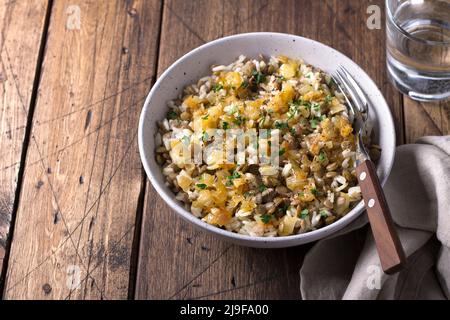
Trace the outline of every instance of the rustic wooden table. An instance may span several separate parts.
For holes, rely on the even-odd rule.
[[[155,79],[174,61],[188,51],[208,41],[231,34],[254,31],[275,31],[301,35],[331,45],[349,56],[365,69],[385,94],[395,119],[398,144],[413,142],[418,136],[450,134],[450,102],[432,105],[413,102],[397,93],[388,82],[385,69],[385,30],[367,28],[368,5],[380,5],[382,12],[384,1],[336,0],[306,1],[218,0],[0,0],[0,266],[2,270],[0,289],[5,299],[58,299],[251,298],[299,298],[299,268],[309,246],[277,250],[257,250],[227,244],[195,230],[176,216],[159,197],[147,180],[140,163],[136,138],[140,108]]]

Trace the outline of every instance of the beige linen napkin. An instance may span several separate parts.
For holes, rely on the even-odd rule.
[[[300,272],[302,299],[450,299],[450,136],[444,137],[425,137],[418,140],[415,144],[398,146],[393,169],[384,189],[403,247],[408,258],[407,267],[398,274],[388,276],[381,271],[380,262],[370,228],[366,227],[367,219],[366,213],[339,233],[317,243],[306,256]]]

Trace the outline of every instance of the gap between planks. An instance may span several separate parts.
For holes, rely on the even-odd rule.
[[[130,261],[130,268],[128,292],[128,300],[135,300],[138,265],[139,263],[139,256],[141,237],[142,221],[145,208],[146,190],[147,192],[147,174],[142,166],[142,177],[141,188],[138,200],[135,227],[132,245],[132,251]],[[164,13],[165,0],[161,0],[159,16],[160,16],[156,46],[155,68],[157,69],[159,64],[161,38]],[[151,87],[154,85],[158,77],[158,70],[155,71],[151,81]]]
[[[40,41],[39,50],[35,71],[35,75],[33,83],[32,90],[28,112],[22,151],[20,160],[20,164],[16,189],[10,225],[9,230],[9,234],[7,240],[4,259],[0,277],[0,298],[3,298],[5,288],[7,269],[8,271],[11,244],[13,240],[16,214],[18,209],[24,174],[26,157],[31,136],[33,121],[33,117],[38,93],[39,85],[41,78],[41,72],[47,40],[48,32],[53,4],[53,0],[48,0],[43,29]]]

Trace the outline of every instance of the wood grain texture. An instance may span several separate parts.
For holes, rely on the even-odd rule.
[[[429,103],[417,102],[405,97],[404,103],[405,123],[405,134],[407,143],[413,143],[420,137],[428,135],[450,135],[450,101]]]
[[[58,0],[53,4],[48,35],[25,170],[4,295],[5,299],[122,299],[128,297],[130,267],[136,215],[142,183],[142,175],[136,139],[139,112],[154,76],[161,4],[159,0],[105,1]]]
[[[38,61],[38,57],[48,4],[47,0],[35,0],[31,1],[0,1],[0,274],[2,274],[3,260],[5,256],[12,214],[15,198],[22,153],[32,92]],[[23,17],[21,20],[16,17]]]
[[[250,249],[227,244],[196,230],[180,219],[165,204],[148,182],[142,228],[136,290],[136,298],[141,299],[181,298],[238,299],[296,299],[300,298],[299,285],[299,268],[309,245],[290,249],[272,250]],[[197,0],[193,1],[169,0],[164,3],[158,75],[162,73],[170,64],[183,54],[205,42],[230,34],[255,31],[272,31],[292,33],[315,39],[336,48],[351,57],[371,75],[386,95],[396,120],[399,142],[403,141],[402,107],[400,95],[393,90],[386,78],[384,47],[380,45],[385,37],[383,30],[368,30],[366,26],[367,6],[373,3],[382,6],[382,1],[281,1],[248,0],[218,1]]]
[[[364,201],[371,228],[377,249],[383,271],[387,274],[392,274],[401,270],[406,265],[406,258],[402,246],[395,228],[395,225],[381,185],[376,172],[376,168],[371,160],[366,160],[356,167],[356,172]]]

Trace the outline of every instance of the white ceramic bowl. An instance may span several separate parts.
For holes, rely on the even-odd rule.
[[[299,245],[326,237],[343,228],[360,215],[363,211],[363,204],[360,203],[344,217],[330,225],[311,232],[292,236],[271,238],[246,236],[230,232],[210,225],[195,217],[189,212],[175,199],[175,195],[164,183],[165,179],[162,174],[161,169],[155,160],[155,151],[154,136],[157,130],[157,121],[164,119],[167,112],[167,102],[177,97],[186,85],[196,82],[199,78],[211,74],[210,67],[214,64],[229,64],[242,54],[248,57],[257,57],[261,54],[267,57],[273,55],[284,55],[295,58],[299,58],[329,73],[333,72],[339,64],[344,65],[357,80],[366,93],[374,108],[370,109],[370,117],[373,123],[375,140],[382,148],[382,153],[377,170],[383,185],[389,174],[393,163],[395,147],[395,131],[392,116],[385,100],[375,84],[365,72],[350,59],[334,49],[315,41],[294,35],[275,33],[248,33],[222,38],[203,45],[183,56],[165,71],[154,85],[146,100],[141,114],[139,126],[139,149],[144,168],[153,186],[166,203],[180,216],[195,226],[220,238],[239,245],[255,247],[275,248]],[[170,228],[169,224],[163,228]]]

